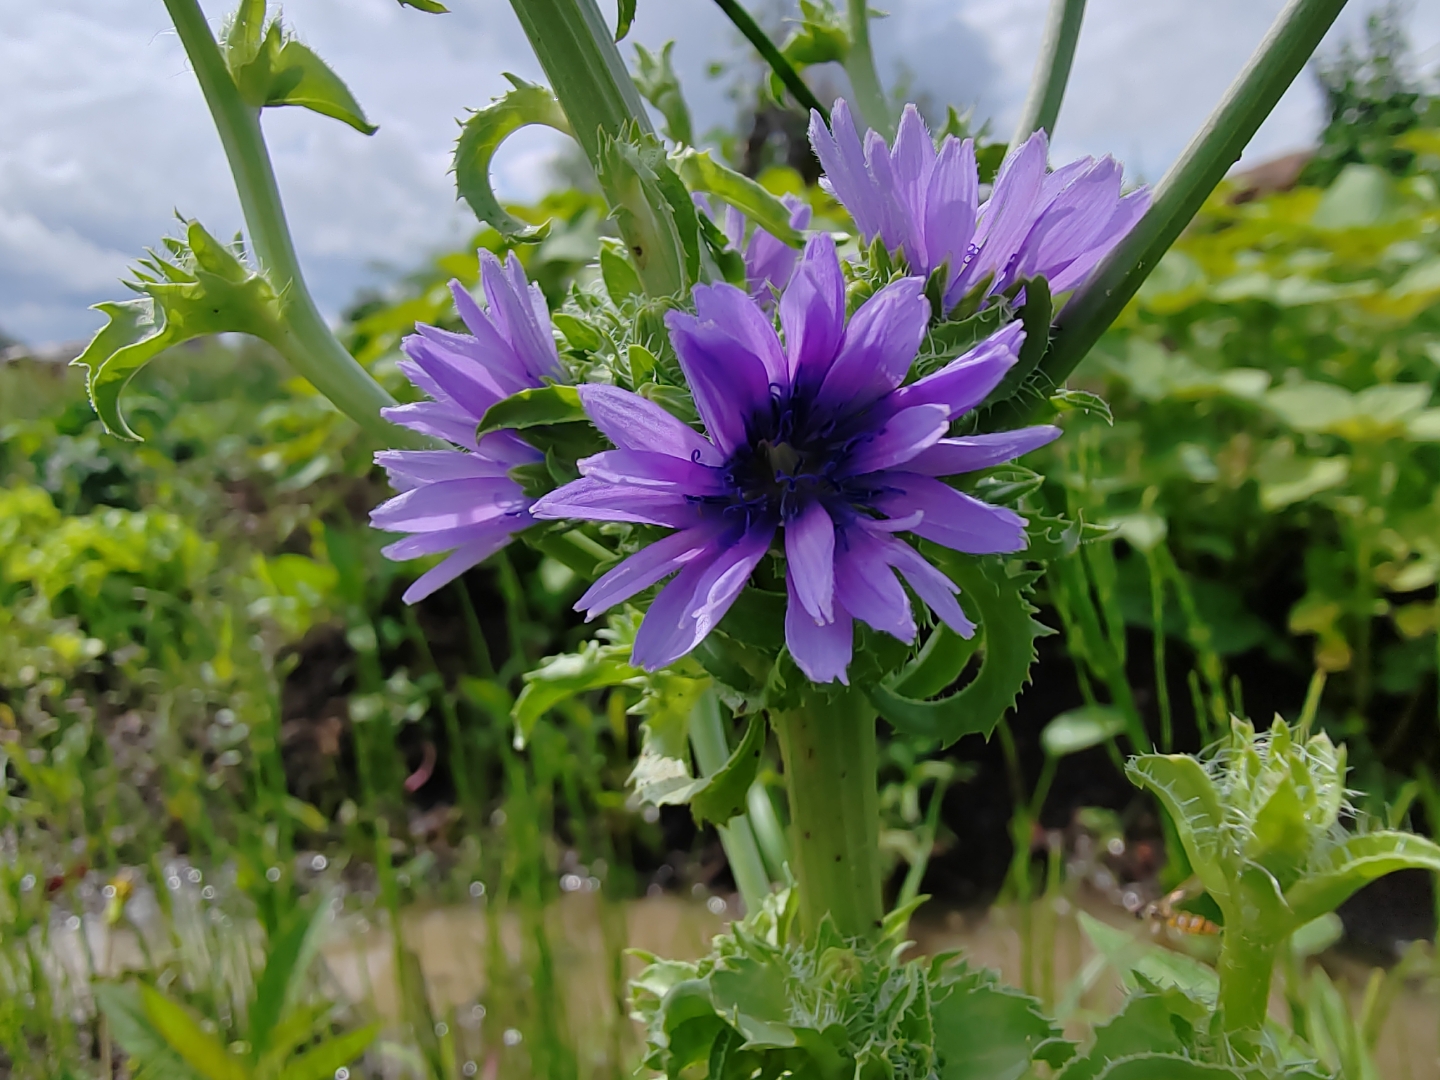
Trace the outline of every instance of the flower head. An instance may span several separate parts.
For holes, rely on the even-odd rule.
[[[617,448],[580,461],[581,478],[545,496],[531,509],[535,517],[645,523],[675,529],[602,576],[576,605],[592,617],[678,571],[655,598],[637,635],[633,661],[653,670],[692,650],[716,626],[779,536],[787,562],[786,644],[801,669],[815,682],[846,681],[854,618],[907,642],[917,634],[911,604],[896,572],[948,626],[968,637],[974,630],[955,598],[958,588],[897,534],[905,531],[957,550],[976,554],[1017,551],[1025,545],[1023,518],[963,494],[937,478],[1005,462],[1056,437],[1053,426],[950,439],[950,422],[982,401],[1015,361],[1024,330],[1014,323],[937,372],[903,386],[930,315],[921,278],[904,278],[877,291],[846,323],[844,282],[832,238],[823,233],[811,239],[778,305],[784,343],[757,302],[732,285],[699,286],[693,291],[697,314],[669,313],[669,332],[707,434],[702,435],[646,399],[613,386],[585,385],[578,388],[588,416]]]
[[[837,100],[828,130],[817,113],[811,115],[810,138],[832,191],[850,213],[867,244],[878,236],[891,253],[903,250],[911,271],[926,277],[943,265],[949,266],[943,294],[946,311],[976,287],[986,283],[986,297],[1002,293],[1021,280],[1043,275],[1054,296],[1075,288],[1134,225],[1149,205],[1149,190],[1142,188],[1121,197],[1122,167],[1112,158],[1084,158],[1047,173],[1048,141],[1040,130],[1006,158],[987,201],[981,204],[974,141],[947,136],[938,151],[916,107],[907,104],[892,148],[873,130],[867,132],[863,147],[846,102]]]
[[[402,560],[451,551],[450,555],[415,581],[403,596],[410,603],[420,600],[506,545],[514,533],[531,525],[530,501],[508,471],[517,466],[544,460],[542,454],[507,430],[476,437],[477,425],[490,406],[517,391],[563,377],[546,304],[538,286],[530,284],[513,252],[504,266],[490,251],[481,253],[481,277],[488,308],[483,308],[459,282],[450,283],[456,307],[470,334],[459,334],[424,324],[402,342],[401,370],[431,399],[384,410],[384,415],[395,423],[454,444],[458,449],[382,451],[375,456],[399,494],[371,512],[371,525],[383,530],[410,534],[382,549],[387,558]]]
[[[732,248],[743,253],[747,289],[753,298],[763,303],[771,303],[775,294],[783,290],[789,282],[800,253],[757,224],[753,229],[747,244],[745,236],[747,218],[738,210],[728,204],[720,221],[721,229]],[[804,229],[809,225],[812,213],[811,208],[794,194],[781,196],[782,203],[791,211],[790,224],[794,229]],[[697,192],[693,197],[697,205],[709,216],[716,217],[706,196]]]

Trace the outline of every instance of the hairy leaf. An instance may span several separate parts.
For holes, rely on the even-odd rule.
[[[1329,855],[1330,870],[1307,875],[1285,895],[1297,925],[1308,922],[1334,909],[1362,886],[1380,877],[1401,869],[1424,869],[1440,873],[1440,845],[1426,838],[1407,833],[1386,831],[1353,836]]]
[[[494,227],[503,235],[510,238],[535,237],[536,230],[511,215],[501,207],[491,185],[490,164],[501,143],[511,134],[522,127],[536,125],[549,127],[566,134],[572,134],[568,119],[550,90],[506,73],[514,88],[473,114],[465,121],[454,153],[453,166],[459,195],[468,203],[479,220]]]
[[[1095,1029],[1093,1044],[1083,1056],[1071,1062],[1060,1075],[1059,1080],[1092,1080],[1104,1070],[1109,1062],[1147,1051],[1180,1054],[1186,1049],[1176,1034],[1170,1012],[1163,998],[1150,994],[1135,994],[1128,999],[1120,1013]]]
[[[1229,880],[1222,865],[1222,831],[1225,813],[1216,789],[1200,761],[1185,755],[1151,755],[1135,757],[1126,766],[1127,775],[1133,783],[1148,789],[1157,796],[1171,817],[1193,868],[1207,891],[1223,906],[1229,894]]]
[[[608,137],[602,141],[596,172],[644,291],[653,298],[677,295],[696,280],[691,267],[698,271],[699,239],[694,207],[688,197],[678,197],[679,181],[665,160],[663,149],[653,137],[639,137],[634,140]]]
[[[311,49],[286,35],[278,19],[271,22],[261,42],[251,50],[255,23],[243,9],[231,27],[236,36],[236,46],[227,48],[226,59],[240,96],[252,107],[298,106],[341,121],[368,135],[378,129],[365,118],[362,109],[345,84]]]
[[[619,685],[644,674],[629,664],[630,643],[605,644],[590,640],[580,652],[550,657],[524,676],[525,686],[516,700],[511,714],[516,726],[518,741],[527,741],[538,720],[554,706],[587,691]]]

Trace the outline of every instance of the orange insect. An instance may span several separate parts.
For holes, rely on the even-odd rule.
[[[1163,929],[1177,935],[1207,937],[1221,935],[1223,928],[1204,916],[1179,909],[1179,905],[1199,895],[1203,890],[1195,877],[1188,881],[1159,900],[1150,903],[1141,911],[1141,916],[1149,920],[1157,932]]]

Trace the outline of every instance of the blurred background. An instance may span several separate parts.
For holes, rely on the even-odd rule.
[[[188,215],[225,237],[241,226],[233,188],[199,92],[158,0],[0,0],[0,852],[0,1078],[135,1076],[118,1056],[130,1004],[107,996],[119,978],[140,972],[225,1044],[244,1038],[246,1014],[279,999],[259,974],[300,918],[334,924],[320,964],[293,963],[294,993],[319,1009],[310,1039],[382,1034],[348,1076],[616,1078],[633,1074],[639,1043],[626,1013],[627,947],[692,957],[740,906],[718,839],[680,807],[640,807],[625,785],[640,743],[636,690],[591,691],[543,662],[592,636],[570,608],[585,586],[564,566],[518,543],[413,608],[399,597],[426,565],[386,562],[367,513],[390,494],[359,431],[254,340],[202,340],[162,355],[133,381],[126,410],[142,444],[104,434],[68,361],[101,320],[86,305],[121,296],[124,269]],[[1440,804],[1440,5],[1355,2],[1237,167],[1072,380],[1110,405],[1065,416],[1066,438],[1025,460],[1044,477],[1031,506],[1110,527],[1110,539],[1050,565],[1035,594],[1045,636],[1032,683],[994,739],[940,746],[881,728],[883,837],[892,895],[931,894],[913,926],[925,949],[961,947],[1040,999],[1076,1038],[1113,1010],[1134,937],[1163,939],[1164,970],[1202,976],[1155,906],[1189,876],[1152,805],[1122,775],[1123,756],[1142,747],[1199,751],[1234,714],[1313,718],[1348,749],[1357,812],[1435,835]],[[508,3],[455,0],[450,15],[427,16],[386,0],[294,0],[286,16],[348,82],[379,131],[372,139],[299,110],[271,110],[264,121],[306,273],[350,351],[396,395],[413,394],[396,368],[399,341],[419,321],[457,328],[447,280],[477,284],[477,248],[506,249],[455,200],[448,169],[456,118],[505,89],[502,72],[540,78]],[[1158,179],[1265,31],[1280,0],[1091,0],[1051,160],[1113,152],[1134,184]],[[1382,879],[1291,955],[1275,1013],[1322,1039],[1326,1068],[1348,1080],[1440,1078],[1440,971],[1434,959],[1436,889],[1426,873]],[[1042,0],[897,0],[875,29],[882,77],[940,126],[954,104],[993,165],[1002,155],[1034,60]],[[696,133],[769,188],[810,199],[822,222],[847,227],[803,147],[804,117],[761,94],[762,70],[709,0],[640,0],[631,50],[669,41]],[[517,252],[552,303],[593,281],[605,210],[564,141],[523,132],[501,150],[497,175],[513,213],[552,232]],[[510,711],[534,669],[559,687],[517,749]],[[806,73],[823,98],[844,92],[843,74],[820,66]],[[753,5],[783,41],[788,8]],[[772,747],[761,780],[784,814]]]

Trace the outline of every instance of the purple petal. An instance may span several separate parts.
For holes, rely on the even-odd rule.
[[[786,644],[797,665],[810,681],[818,684],[837,681],[848,686],[846,670],[853,653],[853,624],[850,614],[837,602],[832,621],[819,625],[809,616],[797,596],[794,574],[787,569],[787,586],[788,600],[785,619]]]
[[[892,468],[906,463],[941,439],[949,429],[949,409],[941,404],[927,404],[901,410],[887,420],[871,438],[857,447],[843,467],[842,475],[854,475]]]
[[[1150,206],[1151,192],[1143,187],[1120,199],[1107,223],[1098,233],[1090,247],[1062,270],[1055,273],[1051,290],[1054,295],[1067,292],[1081,284],[1094,268],[1138,222]]]
[[[460,281],[452,280],[449,286],[458,313],[475,340],[473,356],[477,357],[499,386],[505,390],[502,396],[539,384],[516,353],[510,342],[500,331],[490,317]]]
[[[835,195],[850,214],[868,244],[878,234],[883,213],[883,197],[876,189],[868,171],[865,158],[848,104],[842,99],[837,99],[832,110],[828,129],[818,112],[812,111],[809,131],[811,144]]]
[[[877,406],[876,418],[892,415],[901,409],[923,404],[940,404],[948,407],[950,419],[954,420],[981,403],[1016,362],[1025,334],[1022,323],[1016,322],[1008,325],[939,371],[897,390]]]
[[[542,520],[573,518],[584,520],[625,522],[683,528],[695,524],[699,518],[699,508],[683,494],[627,484],[615,484],[589,477],[583,477],[544,495],[529,508],[532,516]]]
[[[490,406],[509,395],[507,389],[500,384],[486,365],[471,357],[454,351],[420,334],[407,336],[401,343],[402,349],[449,398],[478,422]]]
[[[420,576],[404,593],[402,598],[406,604],[414,604],[456,578],[508,544],[512,535],[511,531],[497,531],[492,534],[466,543],[456,548],[454,552],[440,563]]]
[[[787,287],[799,258],[799,252],[779,240],[766,230],[757,226],[745,250],[746,281],[751,296],[767,308],[773,303],[773,292]],[[812,214],[810,206],[793,195],[782,196],[782,202],[791,210],[790,225],[800,231],[808,226]]]
[[[629,391],[612,386],[597,384],[582,384],[577,388],[587,415],[599,430],[619,448],[660,453],[712,465],[722,464],[724,459],[712,443],[657,404]]]
[[[829,622],[833,617],[835,531],[831,518],[819,501],[809,503],[800,514],[785,524],[784,533],[787,563],[795,594],[815,623]]]
[[[967,275],[972,283],[993,270],[996,276],[990,292],[1001,292],[1009,283],[1007,268],[1033,224],[1044,180],[1048,147],[1044,131],[1038,131],[1005,160],[997,177],[991,198],[981,210],[976,239],[980,251]]]
[[[1009,509],[996,507],[964,494],[933,478],[905,472],[877,474],[876,484],[885,484],[885,490],[872,501],[875,508],[888,517],[899,518],[920,511],[924,518],[910,530],[917,535],[956,550],[971,554],[1007,553],[1022,550],[1026,544],[1024,519]]]
[[[678,531],[645,547],[613,568],[596,581],[575,605],[575,610],[585,612],[588,622],[613,606],[621,603],[704,554],[717,539],[718,529],[708,524]]]
[[[711,467],[683,458],[648,451],[612,450],[579,460],[577,464],[582,475],[615,484],[640,486],[699,496],[722,494],[728,490],[725,473],[720,469]]]
[[[560,378],[562,373],[545,300],[538,287],[529,283],[516,255],[511,251],[503,268],[493,252],[482,251],[480,256],[482,285],[489,305],[491,318],[502,336],[510,343],[516,356],[530,377],[533,385],[539,385],[544,378]]]
[[[533,524],[533,519],[523,510],[501,516],[489,521],[447,529],[415,533],[387,545],[380,550],[383,555],[393,561],[403,561],[453,550],[494,537],[508,537]]]
[[[844,406],[847,412],[859,410],[900,385],[916,355],[930,315],[930,306],[923,294],[924,280],[908,276],[888,284],[865,302],[850,320],[840,350],[817,395],[817,402],[822,408]]]
[[[671,338],[700,416],[712,440],[727,457],[746,441],[748,424],[755,415],[770,410],[769,381],[764,363],[724,328],[678,311],[669,311],[665,317]]]
[[[375,463],[386,469],[392,486],[414,487],[435,482],[470,478],[507,477],[509,466],[477,453],[450,450],[418,451],[378,451],[374,456]]]
[[[415,532],[446,529],[493,520],[513,511],[524,508],[528,501],[517,483],[505,477],[441,481],[403,492],[373,510],[370,517],[372,526],[386,531]]]
[[[761,526],[742,533],[733,543],[716,542],[694,558],[657,596],[650,607],[637,634],[631,662],[652,671],[670,664],[693,649],[723,617],[766,552],[773,534],[773,527]]]
[[[914,640],[916,627],[910,601],[890,566],[887,554],[889,538],[875,538],[863,527],[846,528],[836,563],[836,592],[838,604],[871,627],[907,642]]]
[[[765,369],[768,384],[782,386],[786,384],[786,368],[778,337],[770,320],[747,294],[733,285],[720,283],[713,285],[698,285],[692,290],[698,319],[715,325],[732,337],[750,354],[760,359]]]
[[[397,406],[387,407],[381,410],[382,417],[400,426],[474,450],[476,446],[475,435],[478,419],[453,406],[434,401],[424,401]]]
[[[915,593],[942,621],[961,637],[967,639],[973,636],[976,626],[964,613],[954,596],[960,591],[950,579],[907,544],[898,539],[886,538],[886,557],[888,562],[899,570]]]
[[[810,237],[798,267],[780,301],[780,319],[785,336],[788,382],[792,385],[803,384],[812,391],[819,386],[833,361],[844,334],[845,312],[844,282],[833,238],[827,232]]]
[[[1040,425],[1011,431],[943,439],[908,461],[905,470],[936,477],[954,475],[986,468],[1012,460],[1053,441],[1062,433],[1059,427]]]
[[[864,143],[867,168],[878,196],[874,205],[879,214],[879,236],[890,251],[897,251],[908,244],[911,238],[911,222],[897,196],[897,181],[893,173],[888,149],[882,136],[874,130],[868,130]]]
[[[904,246],[913,273],[926,277],[934,267],[926,240],[927,207],[937,157],[932,137],[914,104],[907,104],[903,112],[889,162],[898,201],[904,212],[907,234]]]
[[[978,173],[973,140],[967,139],[962,142],[951,136],[945,140],[931,174],[924,214],[924,234],[927,246],[927,263],[932,269],[949,260],[949,280],[944,284],[948,287],[962,275],[975,230],[978,199]]]

